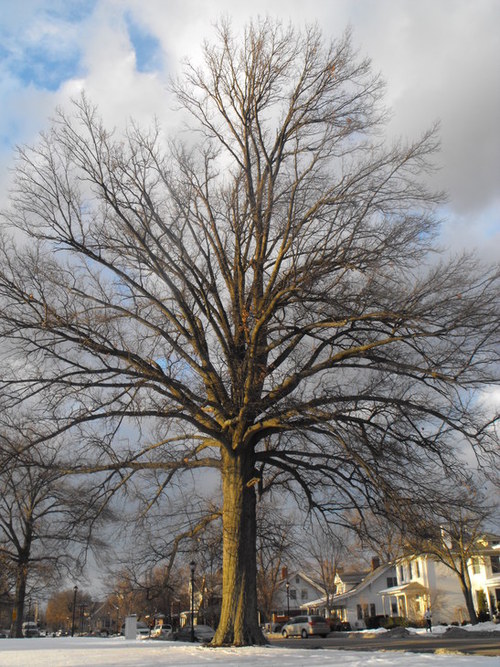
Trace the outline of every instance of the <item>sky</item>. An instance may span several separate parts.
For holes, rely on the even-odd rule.
[[[390,652],[365,652],[326,650],[316,650],[270,647],[227,648],[213,649],[196,645],[168,642],[138,641],[127,641],[122,638],[103,639],[101,638],[56,638],[0,639],[0,664],[4,667],[24,667],[28,664],[38,667],[114,667],[118,665],[129,667],[197,667],[208,664],[216,664],[222,667],[261,667],[278,663],[284,667],[337,667],[340,663],[346,667],[498,667],[498,657]]]
[[[354,42],[361,54],[369,56],[387,82],[387,104],[392,108],[391,132],[404,137],[416,137],[438,119],[441,123],[442,150],[438,158],[440,169],[434,176],[437,188],[445,188],[449,199],[443,210],[442,244],[454,251],[477,248],[478,253],[488,261],[500,262],[500,78],[497,71],[500,60],[500,1],[494,0],[261,0],[62,0],[0,0],[0,208],[4,206],[13,160],[14,146],[35,141],[38,133],[46,127],[57,106],[64,106],[83,89],[111,127],[130,117],[147,126],[155,115],[167,129],[176,126],[168,87],[170,78],[179,74],[183,57],[197,58],[201,42],[212,37],[214,21],[229,16],[236,28],[258,15],[276,17],[300,27],[312,22],[318,23],[327,39],[340,35],[348,25],[352,28]]]

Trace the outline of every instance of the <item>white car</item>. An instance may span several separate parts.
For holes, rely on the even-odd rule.
[[[151,638],[167,640],[173,639],[173,629],[171,625],[167,624],[157,625],[152,629],[151,634]]]

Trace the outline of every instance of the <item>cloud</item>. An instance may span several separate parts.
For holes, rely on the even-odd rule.
[[[500,3],[494,0],[419,0],[379,0],[375,2],[302,0],[217,0],[207,3],[202,0],[147,0],[25,0],[21,3],[6,3],[1,32],[0,92],[3,102],[0,123],[0,168],[12,162],[11,149],[16,142],[32,141],[37,130],[46,126],[47,118],[57,104],[66,104],[69,97],[84,87],[109,124],[121,123],[125,118],[136,117],[141,124],[149,124],[155,114],[169,126],[172,118],[167,79],[180,71],[182,57],[198,58],[202,41],[213,36],[213,23],[223,15],[231,17],[236,28],[258,15],[276,16],[301,28],[308,22],[317,22],[327,38],[340,35],[348,23],[353,27],[354,40],[362,55],[371,56],[375,70],[380,70],[387,81],[387,100],[394,111],[390,131],[406,138],[418,135],[437,119],[441,120],[442,151],[439,156],[440,170],[434,177],[435,186],[450,193],[442,239],[455,248],[476,246],[490,259],[499,259],[500,209],[500,136],[497,125],[500,114],[500,88],[497,83],[500,46],[495,27],[500,24]]]

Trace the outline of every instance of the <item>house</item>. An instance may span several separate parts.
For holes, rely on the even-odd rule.
[[[283,568],[282,577],[276,594],[274,600],[276,616],[296,615],[299,614],[302,608],[302,604],[308,600],[315,599],[320,596],[324,596],[325,592],[320,584],[304,572],[298,571],[289,574],[286,568]]]
[[[457,575],[449,568],[432,556],[426,554],[418,556],[409,555],[398,560],[396,568],[396,582],[380,592],[385,613],[391,616],[399,616],[414,621],[421,620],[427,607],[432,611],[434,623],[464,622],[469,618],[464,597]],[[480,539],[474,556],[467,562],[471,581],[472,592],[477,612],[484,611],[492,617],[500,602],[500,545],[497,539],[493,544],[491,536]]]
[[[485,535],[479,542],[481,548],[481,552],[472,558],[470,565],[470,573],[472,586],[475,596],[476,607],[480,612],[485,604],[488,611],[492,619],[496,612],[500,611],[500,540],[498,536],[490,535]]]
[[[319,613],[329,616],[334,616],[344,623],[349,623],[352,629],[363,629],[371,625],[370,619],[384,614],[383,603],[379,592],[395,583],[396,577],[394,566],[390,564],[380,565],[379,559],[375,558],[372,561],[372,568],[368,570],[339,572],[335,578],[336,591],[329,609],[325,608],[326,601],[325,597],[304,604],[301,608],[309,613]],[[377,623],[373,621],[373,626]]]

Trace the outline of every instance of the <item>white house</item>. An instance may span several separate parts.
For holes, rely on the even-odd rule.
[[[303,572],[300,571],[289,573],[284,569],[282,578],[279,584],[279,588],[274,598],[275,608],[277,615],[286,615],[289,608],[291,616],[299,613],[302,604],[308,600],[314,599],[324,595],[325,592],[319,583]]]
[[[369,619],[378,616],[384,615],[383,602],[379,592],[394,584],[397,578],[393,564],[379,564],[378,559],[373,559],[371,570],[339,572],[335,578],[336,591],[329,609],[325,609],[325,597],[311,601],[301,606],[304,611],[324,613],[329,616],[336,616],[341,622],[349,623],[352,629],[364,629],[370,624]]]
[[[470,566],[470,573],[472,586],[475,597],[476,607],[479,611],[485,602],[492,617],[500,610],[500,541],[498,536],[486,536],[478,542],[482,548],[481,553],[473,557]]]
[[[464,598],[457,575],[452,570],[429,555],[409,556],[399,560],[396,567],[397,579],[394,585],[380,591],[385,615],[398,616],[414,621],[422,619],[427,606],[431,609],[434,623],[462,622],[468,620],[468,614]],[[486,610],[492,615],[500,602],[500,545],[497,537],[495,545],[491,543],[491,538],[484,537],[478,543],[478,551],[468,564],[474,600],[477,611]]]

